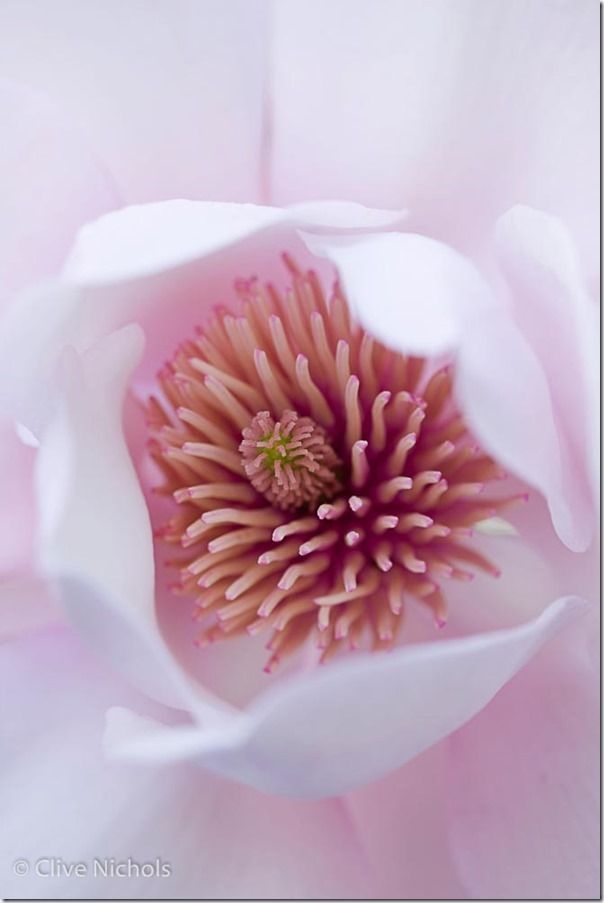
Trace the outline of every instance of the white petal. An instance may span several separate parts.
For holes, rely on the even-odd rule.
[[[390,227],[401,222],[401,211],[372,210],[357,204],[334,201],[320,201],[281,208],[256,205],[215,202],[203,203],[181,200],[129,207],[106,215],[84,227],[78,235],[73,249],[65,265],[63,278],[68,282],[78,284],[118,281],[141,277],[179,266],[232,245],[259,231],[275,226],[349,230]]]
[[[460,344],[465,321],[490,309],[494,303],[490,290],[477,271],[463,256],[440,242],[412,233],[389,233],[345,238],[303,235],[311,252],[327,257],[338,269],[350,303],[365,327],[388,345],[394,344],[409,352],[429,355],[451,350]]]
[[[62,598],[74,623],[122,669],[135,683],[157,698],[191,710],[209,720],[226,708],[203,694],[201,688],[193,690],[170,657],[160,637],[155,617],[153,544],[147,507],[121,429],[122,398],[131,372],[142,352],[143,338],[139,327],[132,325],[109,336],[80,358],[73,350],[63,358],[63,392],[60,407],[42,437],[36,468],[37,493],[40,510],[39,557],[45,572],[55,578],[61,590]]]
[[[94,585],[105,585],[108,594],[118,599],[128,599],[132,610],[147,612],[153,606],[153,577],[151,532],[147,510],[124,443],[114,441],[120,434],[121,402],[132,370],[140,358],[144,340],[140,329],[133,325],[110,336],[83,359],[73,353],[64,356],[62,408],[43,436],[37,462],[36,482],[40,506],[40,528],[43,563],[52,571],[69,569],[76,574],[85,572]]]
[[[403,764],[468,720],[489,702],[499,689],[556,633],[585,610],[585,603],[569,596],[552,604],[535,620],[517,627],[465,638],[398,649],[392,653],[339,663],[285,683],[257,699],[245,714],[253,721],[239,748],[227,732],[222,749],[209,750],[200,736],[198,763],[269,792],[302,797],[321,797],[341,793],[374,779]],[[165,727],[157,725],[154,733],[148,722],[138,724],[132,719],[124,736],[114,730],[110,739],[112,753],[139,758],[142,750],[135,745],[147,743],[146,759],[193,755],[191,734],[180,730],[180,735],[171,745],[166,742]]]
[[[548,502],[554,526],[563,542],[575,551],[584,551],[589,545],[593,532],[593,513],[590,499],[587,493],[578,491],[573,471],[569,468],[562,437],[558,428],[551,391],[537,355],[512,318],[502,312],[497,315],[467,324],[458,357],[456,389],[463,411],[471,428],[481,444],[501,464],[525,482],[541,491]]]
[[[69,283],[78,284],[121,281],[157,273],[173,267],[177,267],[234,243],[257,231],[278,223],[284,218],[281,209],[250,204],[214,203],[202,203],[185,200],[163,202],[131,206],[106,215],[83,227],[80,231],[63,271],[64,280]]]

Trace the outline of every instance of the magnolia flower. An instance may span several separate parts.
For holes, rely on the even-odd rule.
[[[84,109],[98,162],[39,98],[12,87],[5,93],[15,144],[4,167],[13,207],[0,349],[3,429],[4,647],[7,700],[5,886],[14,894],[245,897],[589,896],[597,890],[597,739],[594,595],[597,404],[594,306],[589,294],[590,165],[570,181],[564,154],[583,152],[589,128],[588,92],[575,73],[592,64],[591,18],[581,6],[441,5],[405,3],[375,13],[374,4],[180,5],[126,9],[111,68],[123,81],[107,106],[92,93],[108,74],[98,32],[115,26],[106,5],[53,4],[61,30],[73,28],[60,62],[37,52],[30,86],[46,79],[71,112]],[[522,107],[510,81],[482,51],[486,28],[505,29],[496,45],[505,59],[519,32],[535,36],[521,61]],[[152,28],[143,61],[174,51],[163,18],[177,46],[169,87],[137,78],[129,38]],[[544,160],[531,123],[552,118],[551,97],[576,118]],[[523,141],[509,167],[491,178],[500,154],[483,116]],[[31,61],[21,4],[6,15],[17,39],[11,76]],[[189,86],[192,61],[201,61],[229,87],[224,98]],[[537,68],[564,48],[570,69],[546,90]],[[21,180],[17,163],[38,139],[53,151]],[[442,52],[457,77],[450,105],[433,67]],[[270,91],[266,90],[263,42],[269,22],[274,32]],[[178,123],[174,141],[163,144],[162,110]],[[196,154],[199,103],[204,103],[204,155]],[[410,94],[395,105],[383,92],[393,83]],[[455,138],[472,134],[474,151],[460,153]],[[492,119],[489,78],[502,93]],[[72,81],[69,68],[86,57],[82,77]],[[347,201],[306,201],[329,193]],[[34,27],[48,28],[40,9]]]

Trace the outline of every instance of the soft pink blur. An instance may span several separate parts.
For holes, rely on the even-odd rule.
[[[526,387],[526,431],[503,447],[523,479],[539,483],[530,504],[512,519],[520,537],[481,538],[505,571],[497,587],[478,577],[469,596],[458,588],[451,597],[451,637],[520,624],[539,615],[552,600],[572,593],[597,601],[597,542],[580,554],[569,551],[554,533],[549,511],[579,548],[593,525],[594,446],[597,394],[586,362],[593,353],[595,316],[586,290],[597,286],[598,184],[598,5],[590,0],[433,0],[290,0],[283,2],[196,0],[130,2],[4,0],[1,18],[0,121],[6,139],[0,152],[1,303],[38,281],[58,274],[80,225],[122,205],[182,198],[275,204],[335,197],[410,213],[404,228],[448,242],[472,258],[508,301],[515,357],[499,332],[488,346],[466,340],[464,396],[489,441],[503,441],[479,394],[485,369],[519,398]],[[1,415],[0,552],[5,643],[0,661],[11,696],[6,705],[6,753],[2,781],[6,862],[1,890],[6,894],[244,897],[597,897],[598,890],[597,618],[592,613],[560,632],[474,719],[385,778],[330,799],[299,802],[231,782],[189,762],[140,765],[103,758],[103,713],[116,704],[179,726],[181,716],[143,695],[74,632],[36,568],[35,450],[17,439],[11,411]],[[57,317],[59,346],[72,343],[78,352],[129,321],[142,322],[147,340],[141,364],[135,365],[137,336],[127,336],[112,360],[136,367],[126,402],[128,446],[135,460],[145,444],[133,397],[149,389],[155,370],[210,306],[231,296],[233,278],[254,274],[273,277],[284,241],[307,253],[291,229],[276,243],[270,229],[205,256],[197,250],[177,263],[116,274],[129,252],[119,228],[107,243],[116,272],[105,285],[73,281],[74,302],[89,304],[78,323]],[[163,635],[188,674],[232,705],[245,705],[267,685],[260,648],[245,642],[200,659],[189,644],[186,612],[175,618],[163,592],[156,603]],[[167,860],[174,865],[171,880],[85,883],[13,877],[11,861],[46,855],[72,860],[109,856]],[[354,283],[358,275],[343,249],[319,236],[316,249]],[[359,288],[359,315],[377,331],[392,327],[392,307],[366,304]],[[35,367],[24,358],[23,369],[0,367],[0,385],[32,395],[27,379]],[[559,220],[503,218],[493,241],[494,222],[516,203],[539,208]],[[564,485],[551,470],[542,422],[561,449]],[[374,265],[386,298],[390,273],[368,243],[362,270]],[[65,290],[52,285],[31,310],[57,309]],[[28,320],[32,348],[46,347],[41,314]],[[88,380],[110,366],[99,357],[75,363]],[[42,423],[52,386],[32,378]],[[413,642],[433,639],[421,618],[409,628]],[[446,334],[446,316],[436,300],[433,315]],[[553,414],[542,421],[541,398],[551,398]],[[135,521],[122,536],[127,562]],[[171,227],[163,223],[164,246],[170,246]]]

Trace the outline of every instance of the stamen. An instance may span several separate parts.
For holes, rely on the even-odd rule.
[[[427,606],[439,627],[446,622],[446,604],[439,584],[444,579],[471,580],[477,568],[497,577],[498,568],[468,543],[475,527],[525,499],[525,495],[491,498],[486,485],[505,476],[500,467],[477,446],[454,402],[452,366],[435,369],[432,362],[388,350],[353,321],[339,285],[326,297],[315,273],[304,273],[288,256],[284,258],[293,285],[284,293],[249,278],[236,284],[241,307],[236,316],[221,308],[199,333],[180,345],[173,360],[162,368],[157,378],[164,400],[153,398],[148,402],[149,456],[164,480],[157,490],[175,506],[168,524],[153,527],[156,540],[175,545],[179,553],[168,563],[178,570],[173,592],[192,596],[202,632],[194,641],[201,647],[224,637],[270,630],[268,673],[307,641],[316,643],[324,662],[343,647],[385,649],[397,639],[408,603]]]
[[[415,433],[409,433],[402,437],[397,443],[394,450],[387,460],[387,471],[393,476],[402,472],[409,452],[415,446],[417,439]]]
[[[335,530],[332,530],[314,537],[314,538],[303,543],[299,548],[299,556],[307,556],[313,552],[326,549],[334,545],[339,540],[340,536],[339,532]]]
[[[313,517],[308,517],[292,521],[279,527],[273,531],[272,538],[274,542],[281,542],[286,536],[298,533],[308,532],[315,529],[317,525],[317,519]]]
[[[350,592],[356,588],[357,584],[357,577],[365,562],[365,558],[359,551],[348,555],[345,561],[342,573],[343,577],[344,586],[347,592]]]
[[[324,397],[313,381],[310,372],[308,358],[302,355],[298,355],[296,362],[296,375],[300,388],[308,400],[313,417],[320,422],[324,423],[330,427],[334,425],[334,417]]]
[[[254,355],[254,361],[264,389],[273,409],[278,410],[286,410],[290,403],[288,398],[274,374],[271,368],[265,351],[256,348]]]
[[[371,500],[366,497],[361,497],[354,495],[348,498],[348,505],[351,511],[359,517],[365,517],[371,506]]]
[[[361,437],[361,418],[358,399],[359,387],[359,378],[353,375],[349,377],[346,385],[345,394],[346,428],[346,443],[351,449]]]
[[[339,605],[350,601],[354,599],[368,596],[377,589],[380,579],[376,571],[371,571],[364,582],[351,591],[337,592],[315,598],[315,603],[320,606]]]
[[[369,464],[366,452],[368,444],[365,440],[358,440],[353,445],[351,454],[352,472],[352,485],[356,488],[362,488],[365,484],[369,475]]]
[[[409,477],[403,476],[397,476],[381,484],[377,489],[377,496],[379,500],[384,503],[391,502],[400,491],[412,488],[413,484],[413,480]]]
[[[326,555],[319,555],[302,564],[294,564],[289,566],[277,584],[280,589],[291,589],[299,578],[316,574],[328,567],[330,558]]]
[[[373,403],[371,411],[372,422],[371,443],[371,447],[377,452],[381,452],[384,448],[386,444],[387,434],[386,424],[384,416],[384,410],[391,398],[391,393],[387,391],[383,391],[378,394]]]
[[[339,499],[332,504],[323,503],[317,510],[317,515],[320,519],[335,520],[342,516],[346,509],[346,501],[342,499]]]
[[[396,528],[399,522],[398,516],[394,515],[381,515],[373,522],[373,530],[377,535]]]

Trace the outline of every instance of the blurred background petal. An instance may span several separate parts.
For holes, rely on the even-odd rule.
[[[489,707],[451,738],[447,786],[450,806],[450,835],[456,861],[471,898],[542,899],[597,899],[599,891],[599,709],[596,664],[590,660],[586,646],[590,634],[598,635],[597,616],[578,624],[535,658],[525,671],[507,685]]]
[[[288,0],[274,4],[272,88],[273,120],[272,199],[276,204],[311,197],[337,196],[379,206],[405,205],[411,212],[410,227],[466,248],[477,244],[496,216],[516,202],[526,203],[562,216],[579,240],[584,263],[593,279],[597,278],[599,166],[599,6],[589,0],[488,0]]]
[[[338,800],[304,803],[271,797],[214,777],[195,767],[133,767],[104,761],[101,743],[105,707],[120,701],[149,707],[97,661],[69,630],[57,629],[8,645],[0,662],[0,676],[15,689],[2,700],[2,745],[5,752],[0,789],[2,812],[0,869],[3,894],[18,896],[149,898],[184,897],[206,899],[307,897],[311,899],[369,896],[376,882],[353,820]],[[94,857],[125,861],[130,856],[136,862],[154,861],[157,857],[172,867],[170,878],[35,878],[34,867],[38,857],[60,857],[66,862],[84,861],[91,866]],[[14,876],[11,863],[18,857],[28,859],[32,867],[29,877]]]
[[[81,224],[118,205],[119,195],[111,177],[94,156],[70,121],[44,96],[3,80],[0,84],[0,198],[0,304],[22,286],[56,272],[66,255]],[[6,6],[0,12],[0,32],[4,25]],[[2,57],[11,48],[2,37]],[[5,74],[5,67],[0,64],[0,80]]]
[[[81,210],[78,225],[106,209],[123,204],[177,197],[259,201],[267,36],[267,8],[264,0],[136,0],[81,3],[77,0],[55,0],[51,3],[38,3],[34,0],[5,0],[0,11],[1,57],[0,76],[21,86],[35,101],[18,99],[0,109],[3,142],[1,170],[11,190],[11,223],[17,213],[21,227],[15,246],[21,255],[27,247],[28,232],[41,214],[45,241],[51,249],[56,243],[51,224],[70,218],[70,201],[99,181],[98,173],[86,172],[83,161],[74,161],[70,145],[53,125],[52,113],[39,110],[60,107],[61,116],[101,165],[112,188],[112,203]],[[27,102],[40,106],[33,115],[26,107]],[[60,252],[66,252],[73,234]]]

